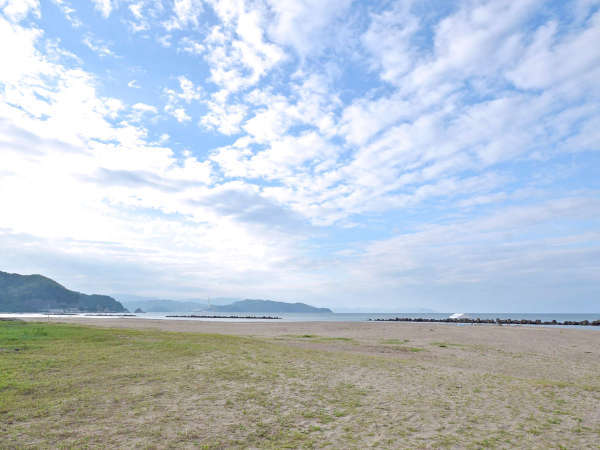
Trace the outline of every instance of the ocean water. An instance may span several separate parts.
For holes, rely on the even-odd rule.
[[[310,322],[314,321],[331,322],[364,322],[370,319],[415,318],[446,319],[453,313],[317,313],[257,313],[251,312],[225,313],[197,312],[159,313],[147,313],[130,315],[140,319],[209,321],[224,322]],[[494,319],[533,320],[549,321],[556,320],[557,322],[586,320],[591,321],[600,320],[600,313],[593,314],[587,313],[465,313],[468,318]],[[0,317],[31,317],[35,318],[60,317],[64,318],[75,317],[94,317],[98,319],[119,317],[119,314],[102,315],[88,314],[62,315],[51,315],[30,313],[16,314],[0,313]],[[225,317],[219,318],[168,318],[169,315],[185,316],[190,315],[205,315],[225,316],[233,315],[242,316],[274,316],[282,318],[277,320],[267,319],[233,319]],[[600,331],[600,327],[588,326],[567,326],[571,328],[577,328],[594,329]],[[470,324],[464,324],[442,323],[442,325],[457,326],[470,326]],[[525,326],[537,326],[535,325],[521,325]]]

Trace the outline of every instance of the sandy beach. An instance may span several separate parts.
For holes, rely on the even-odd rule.
[[[588,375],[600,381],[600,330],[524,326],[466,325],[381,322],[222,322],[195,320],[154,320],[150,319],[64,316],[64,318],[50,318],[51,322],[73,323],[97,327],[180,332],[220,334],[253,337],[284,341],[288,344],[328,351],[358,353],[383,356],[389,358],[400,357],[420,361],[461,364],[474,370],[508,374],[518,376],[549,376],[562,381]],[[425,348],[427,352],[405,351],[405,346],[384,344],[387,342],[409,342],[411,348]],[[315,338],[301,338],[301,336],[314,336]]]
[[[67,424],[73,430],[70,439],[51,441],[52,423],[68,421],[69,415],[27,420],[39,428],[39,440],[27,440],[31,430],[15,435],[12,443],[41,444],[90,442],[94,445],[151,445],[155,437],[175,446],[194,447],[194,442],[216,448],[243,447],[307,447],[354,448],[455,447],[597,448],[600,441],[600,330],[590,330],[520,326],[461,326],[441,324],[346,322],[275,322],[249,323],[111,318],[63,317],[49,321],[85,325],[86,329],[116,341],[114,345],[101,344],[98,350],[76,353],[71,358],[83,377],[78,383],[111,386],[115,400],[88,400],[88,420]],[[152,440],[141,433],[145,426],[162,423]],[[101,366],[114,365],[114,369],[97,370],[96,353],[103,354]],[[71,355],[69,343],[56,356]],[[119,426],[114,429],[114,417],[119,417]],[[88,363],[81,355],[90,355]]]
[[[275,338],[290,335],[311,334],[328,337],[340,337],[349,338],[367,344],[379,343],[383,339],[410,339],[415,343],[427,343],[432,340],[443,341],[447,340],[464,345],[486,346],[509,352],[531,352],[552,357],[568,358],[591,354],[600,356],[600,329],[588,329],[523,326],[462,325],[430,323],[364,322],[235,322],[224,322],[193,320],[146,319],[121,317],[117,318],[99,317],[64,316],[50,318],[50,322],[60,322],[111,328],[123,328],[143,330],[149,329],[174,332],[215,333],[231,335]]]

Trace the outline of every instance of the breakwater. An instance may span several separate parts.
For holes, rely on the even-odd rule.
[[[525,319],[502,319],[498,318],[494,319],[468,318],[446,318],[442,319],[426,318],[414,318],[397,317],[393,318],[369,318],[368,321],[397,322],[435,323],[477,324],[517,325],[542,325],[546,326],[550,325],[571,326],[600,326],[600,320],[590,321],[586,320],[580,321],[555,321],[557,320],[548,321]]]
[[[229,316],[209,315],[167,315],[166,318],[199,318],[222,319],[261,319],[276,320],[281,319],[281,317],[271,316],[241,316],[233,315]]]

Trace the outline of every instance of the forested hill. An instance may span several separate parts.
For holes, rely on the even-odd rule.
[[[224,312],[250,312],[273,313],[331,313],[332,311],[327,308],[318,308],[302,303],[290,303],[267,300],[246,299],[246,300],[237,301],[229,305],[214,305],[209,308],[213,311]]]
[[[25,275],[13,274],[0,271],[0,312],[37,312],[56,311],[79,312],[127,312],[123,305],[111,297],[104,295],[88,295],[70,290],[51,279],[40,275]]]

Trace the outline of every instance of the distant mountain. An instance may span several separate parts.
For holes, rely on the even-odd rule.
[[[148,300],[121,300],[124,305],[130,310],[134,310],[139,308],[147,312],[185,312],[206,311],[208,307],[208,303],[199,303],[192,301],[179,301],[155,299],[150,299]]]
[[[234,298],[212,298],[204,300],[171,300],[137,296],[129,294],[114,294],[130,311],[139,308],[147,312],[198,312],[202,311],[225,312],[262,312],[266,313],[277,312],[324,313],[331,312],[331,310],[324,308],[318,308],[302,303],[290,303],[267,300],[259,300],[247,299],[243,300]]]
[[[110,294],[130,310],[134,310],[140,308],[147,312],[187,312],[206,311],[210,302],[211,305],[219,305],[230,304],[235,301],[242,299],[238,298],[228,298],[222,297],[206,299],[208,298],[199,299],[195,298],[181,299],[176,300],[167,298],[151,297],[121,293]]]
[[[127,312],[123,305],[111,297],[104,295],[89,295],[69,290],[52,279],[39,275],[27,275],[13,274],[0,271],[0,312],[35,312],[58,311],[81,312]]]
[[[272,313],[333,313],[329,308],[318,308],[302,303],[290,303],[267,300],[253,299],[246,299],[244,300],[235,302],[229,305],[212,305],[210,308],[211,311],[222,312],[249,312]]]

